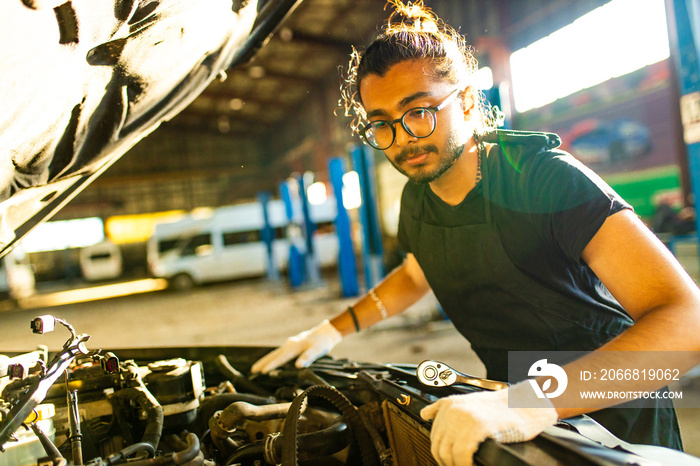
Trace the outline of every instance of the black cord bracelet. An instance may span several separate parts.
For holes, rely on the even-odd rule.
[[[360,332],[361,329],[357,318],[353,308],[352,306],[349,306],[347,310],[351,316],[356,330],[356,332]]]

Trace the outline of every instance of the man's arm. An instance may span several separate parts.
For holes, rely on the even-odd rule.
[[[403,264],[395,269],[374,289],[377,297],[381,300],[389,317],[401,313],[424,296],[431,289],[421,268],[414,256],[409,253]],[[364,329],[383,319],[377,303],[370,296],[365,296],[352,306],[360,328]],[[355,332],[355,325],[349,312],[343,312],[329,322],[344,336]]]
[[[700,290],[669,251],[637,217],[632,211],[624,210],[609,217],[583,251],[582,258],[635,321],[634,325],[596,351],[564,368],[572,376],[583,370],[606,366],[611,357],[602,352],[640,352],[638,357],[631,353],[635,360],[629,362],[639,367],[651,367],[662,359],[659,352],[668,352],[675,360],[665,360],[666,365],[682,370],[688,370],[700,362],[696,360],[700,346]],[[566,398],[552,400],[561,419],[615,404],[613,400],[584,408],[561,407],[563,403],[572,402]],[[643,386],[643,390],[656,390],[666,385],[667,381],[656,381]],[[587,385],[587,390],[595,390],[594,384]],[[625,364],[623,359],[618,363]]]
[[[610,383],[599,379],[585,382],[576,379],[582,370],[593,372],[598,368],[608,369],[633,367],[650,368],[675,367],[681,373],[697,365],[700,346],[700,291],[671,254],[631,211],[624,210],[609,217],[582,252],[582,257],[635,321],[634,325],[599,349],[564,367],[569,382],[563,394],[556,398],[538,398],[528,380],[500,391],[448,396],[423,409],[420,415],[425,419],[435,419],[431,431],[431,451],[440,464],[471,465],[473,453],[487,436],[506,443],[532,439],[559,418],[567,418],[621,403],[620,399],[581,399],[580,390],[592,391],[616,389],[636,392],[657,390],[667,384],[668,380],[620,380]]]
[[[603,347],[609,351],[648,350],[669,351],[673,350],[700,351],[700,291],[672,254],[638,218],[632,211],[625,210],[609,217],[583,251],[582,257],[607,288],[636,322],[633,327]],[[646,323],[647,319],[655,323]]]
[[[268,372],[297,357],[296,366],[303,367],[326,354],[347,335],[368,327],[382,319],[402,312],[426,294],[430,289],[421,268],[413,255],[409,253],[404,263],[393,271],[372,291],[373,297],[368,295],[362,298],[349,310],[345,310],[331,320],[325,320],[316,327],[289,338],[285,343],[260,359],[251,367],[251,372]],[[353,318],[353,313],[357,322],[357,329]]]

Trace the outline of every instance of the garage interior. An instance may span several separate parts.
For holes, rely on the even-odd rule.
[[[292,176],[310,172],[330,190],[329,160],[334,157],[349,158],[350,148],[359,144],[339,103],[339,89],[353,46],[360,50],[374,38],[387,14],[384,0],[300,0],[249,62],[228,69],[188,106],[141,141],[51,218],[51,222],[99,217],[106,227],[116,219],[146,218],[254,202],[261,191],[277,197],[280,184]],[[257,277],[200,286],[177,292],[167,289],[167,282],[149,276],[145,237],[118,242],[124,265],[120,276],[109,280],[87,281],[80,274],[80,248],[28,253],[37,279],[35,296],[21,301],[0,301],[0,324],[4,331],[0,349],[7,351],[31,351],[40,343],[52,348],[61,346],[64,335],[30,335],[26,325],[37,315],[54,314],[70,322],[81,332],[90,333],[92,345],[110,349],[169,346],[273,346],[346,308],[356,298],[343,296],[337,268],[324,269],[321,282],[290,288],[287,275],[275,280]],[[464,34],[474,46],[480,64],[491,68],[494,83],[509,81],[509,54],[546,36],[611,0],[424,0],[436,14]],[[336,357],[378,363],[419,363],[425,359],[441,360],[465,373],[484,377],[484,368],[466,342],[441,315],[431,295],[402,315],[343,341],[330,353]],[[678,172],[678,202],[683,206],[693,205],[679,113],[670,108],[668,134]],[[375,154],[379,212],[392,209],[404,183],[379,152]],[[678,409],[686,452],[700,457],[700,408]],[[697,238],[683,236],[673,249],[689,273],[698,283]],[[651,74],[662,75],[664,96],[678,99],[679,92],[670,58],[662,67],[650,64]],[[395,233],[390,226],[383,231],[386,270],[398,264],[394,249]],[[151,290],[112,297],[109,285],[137,283]],[[692,375],[682,380],[685,392],[700,400],[700,379]],[[104,295],[91,299],[90,290],[105,288]],[[523,117],[520,124],[538,123],[538,119]],[[517,128],[518,116],[513,113],[511,124]],[[556,62],[542,64],[556,68]]]

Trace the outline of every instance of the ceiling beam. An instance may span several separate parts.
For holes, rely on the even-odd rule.
[[[290,42],[318,48],[333,49],[340,53],[345,53],[352,48],[353,44],[349,42],[332,38],[330,35],[324,36],[318,36],[292,30],[291,33],[291,38],[288,42],[278,37],[277,35],[275,40],[284,43]]]
[[[238,137],[242,137],[256,142],[262,137],[269,134],[270,126],[261,124],[257,125],[249,125],[229,124],[228,130],[222,131],[222,127],[217,118],[211,118],[201,117],[197,120],[193,119],[178,120],[174,119],[161,125],[170,129],[181,131],[192,131],[200,133],[211,133],[221,135],[234,135]]]
[[[263,168],[259,165],[246,162],[242,167],[240,162],[232,161],[230,165],[200,169],[195,169],[141,173],[131,173],[126,175],[106,176],[101,177],[93,183],[96,190],[102,187],[110,187],[126,185],[143,184],[170,183],[174,181],[199,179],[228,178],[241,178],[257,176],[263,174]]]
[[[316,82],[316,78],[310,78],[297,74],[283,73],[271,70],[261,64],[253,65],[254,66],[262,66],[265,71],[263,76],[256,79],[262,80],[266,78],[286,81],[288,84],[293,83],[300,86],[311,86]],[[247,67],[236,68],[228,70],[228,74],[233,75],[239,73],[245,74],[249,76],[249,68],[252,66],[245,66]],[[227,79],[231,79],[231,75],[230,77]],[[255,79],[257,78],[250,78]]]
[[[225,89],[217,89],[216,91],[206,90],[200,95],[219,100],[228,100],[239,99],[246,103],[253,103],[265,107],[276,107],[280,108],[285,112],[289,111],[297,107],[297,105],[284,103],[279,100],[274,98],[262,99],[243,94],[238,89],[231,89],[231,93]]]
[[[217,121],[222,117],[227,118],[231,121],[235,121],[242,124],[251,123],[256,126],[263,125],[269,125],[274,124],[279,121],[283,117],[269,117],[273,112],[258,111],[245,114],[240,110],[229,110],[226,112],[222,112],[216,109],[205,109],[192,107],[182,111],[183,119],[189,116],[188,120],[196,120],[196,119]],[[284,110],[282,114],[287,113]]]

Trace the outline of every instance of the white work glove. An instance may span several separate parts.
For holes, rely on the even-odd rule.
[[[473,456],[482,441],[489,437],[503,443],[512,443],[530,440],[557,421],[557,413],[548,398],[538,399],[527,381],[499,391],[454,395],[439,400],[421,410],[421,417],[426,420],[434,419],[431,431],[431,453],[440,466],[472,466]],[[539,406],[537,407],[509,408],[508,403],[509,392],[519,406]]]
[[[328,320],[324,320],[321,324],[311,329],[289,338],[286,342],[276,349],[266,355],[253,364],[251,372],[255,373],[259,372],[266,373],[286,363],[298,355],[299,355],[294,365],[298,368],[306,367],[315,360],[325,355],[337,344],[341,341],[343,337],[340,333]]]

